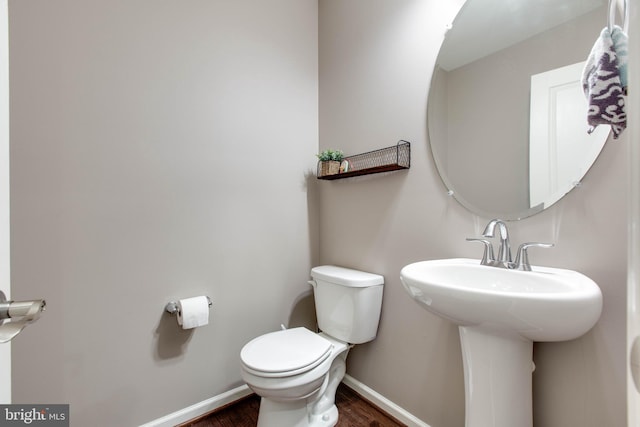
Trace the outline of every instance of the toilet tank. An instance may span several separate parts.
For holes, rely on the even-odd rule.
[[[384,277],[379,275],[341,267],[327,265],[312,268],[311,273],[317,317],[320,330],[329,335],[342,341],[353,344],[358,344],[370,341],[376,337],[381,311]]]

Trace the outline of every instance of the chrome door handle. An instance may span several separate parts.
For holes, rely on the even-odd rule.
[[[0,290],[0,343],[8,342],[21,332],[29,323],[35,322],[46,308],[46,300],[7,301],[5,294]]]

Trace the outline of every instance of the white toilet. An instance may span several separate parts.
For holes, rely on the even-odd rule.
[[[320,266],[312,269],[310,283],[313,287],[318,325],[322,332],[316,333],[301,327],[268,333],[254,339],[245,345],[241,352],[241,373],[243,379],[253,391],[261,397],[258,427],[328,427],[337,425],[338,411],[335,405],[335,395],[337,387],[345,375],[347,354],[352,345],[368,342],[376,337],[381,309],[384,278],[380,275],[334,266]]]

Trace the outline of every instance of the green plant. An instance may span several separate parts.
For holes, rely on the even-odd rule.
[[[328,149],[323,151],[319,154],[317,154],[318,159],[321,161],[342,161],[344,157],[343,151],[337,150]]]

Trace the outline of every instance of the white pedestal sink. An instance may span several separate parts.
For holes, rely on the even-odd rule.
[[[534,266],[532,271],[511,270],[481,265],[479,260],[467,259],[447,259],[419,262],[408,265],[401,270],[401,281],[410,296],[424,308],[459,325],[464,364],[466,427],[532,427],[532,341],[560,341],[574,339],[586,333],[598,320],[602,307],[602,295],[598,286],[589,278],[575,271]]]

